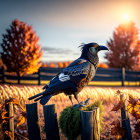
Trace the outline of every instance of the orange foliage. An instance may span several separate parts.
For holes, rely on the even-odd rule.
[[[66,67],[69,65],[68,62],[65,62],[63,63],[65,68]]]
[[[103,63],[99,65],[101,66],[99,67],[104,68],[108,68],[108,65],[104,63]]]
[[[108,61],[108,65],[113,68],[120,68],[124,67],[128,70],[137,70],[139,69],[140,55],[140,47],[139,34],[139,30],[136,26],[134,22],[131,21],[126,24],[121,24],[117,27],[113,33],[112,39],[111,37],[109,40],[108,42],[107,40],[107,45],[109,49],[109,52],[105,54],[105,57]]]
[[[50,63],[50,68],[55,68],[56,66],[56,64],[54,63]]]
[[[1,44],[2,49],[1,58],[3,62],[6,66],[8,71],[11,72],[16,72],[18,76],[19,75],[21,76],[24,74],[31,74],[38,71],[38,70],[41,65],[40,60],[42,56],[43,52],[42,50],[41,52],[41,47],[38,43],[39,41],[39,37],[37,36],[35,31],[33,31],[33,28],[25,23],[16,19],[11,23],[10,28],[6,29],[6,33],[3,36],[3,40]],[[10,36],[13,35],[12,37]]]
[[[62,62],[58,62],[58,68],[63,68],[64,66]]]
[[[68,64],[70,64],[74,61],[68,61]]]
[[[45,63],[41,65],[43,66],[41,67],[47,67],[47,63]]]
[[[102,67],[100,66],[102,65],[98,63],[98,68]]]

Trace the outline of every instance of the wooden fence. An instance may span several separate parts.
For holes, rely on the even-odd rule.
[[[83,140],[100,140],[100,126],[99,111],[100,111],[98,107],[94,107],[92,111],[81,111],[81,132],[80,139]],[[45,105],[43,106],[44,118],[45,126],[46,140],[59,140],[61,139],[60,136],[58,123],[57,118],[57,110],[55,104],[50,104],[52,105]],[[37,103],[33,103],[31,104],[26,104],[26,112],[28,131],[28,135],[30,140],[41,140],[41,133],[40,128],[38,104]],[[125,133],[122,137],[123,140],[127,139],[128,140],[132,140],[131,128],[130,123],[128,110],[126,108],[126,96],[121,94],[119,99],[124,101],[123,107],[121,109],[121,124],[125,131]],[[13,137],[14,135],[14,119],[10,119],[9,122],[9,129],[12,133]],[[9,106],[7,110],[10,117],[14,115],[13,104],[9,102]],[[10,140],[14,140],[14,136],[13,138]],[[8,140],[7,138],[4,140]]]
[[[62,69],[60,68],[46,68],[42,67],[37,71],[39,72],[29,75],[25,75],[21,77],[19,77],[15,75],[9,73],[2,68],[0,71],[0,83],[13,83],[13,81],[17,81],[14,83],[17,83],[22,84],[21,80],[22,81],[26,81],[27,82],[23,82],[24,84],[28,84],[27,80],[28,81],[31,81],[30,84],[33,84],[34,81],[36,81],[35,85],[36,84],[40,85],[44,83],[41,81],[50,81],[54,76],[62,71]],[[121,85],[124,86],[126,81],[129,82],[134,82],[139,83],[136,85],[140,86],[140,72],[136,72],[125,70],[124,68],[120,69],[115,69],[111,68],[107,69],[99,68],[98,69],[95,76],[92,80],[92,81],[99,82],[115,82],[121,82]]]

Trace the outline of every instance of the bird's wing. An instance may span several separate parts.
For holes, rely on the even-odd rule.
[[[83,74],[87,74],[88,73],[90,69],[90,64],[91,66],[90,62],[84,59],[78,59],[75,61],[63,70],[63,73],[66,75],[73,76],[77,76]]]
[[[62,87],[59,85],[62,85],[60,84],[67,86],[62,88],[68,88],[66,87],[70,85],[69,84],[65,85],[64,81],[65,82],[68,81],[73,83],[74,82],[79,81],[84,78],[85,78],[88,73],[90,69],[90,62],[84,59],[78,59],[75,61],[67,67],[64,69],[63,70],[63,71],[53,78],[50,82],[46,87],[47,88],[58,87],[59,90]],[[74,81],[75,80],[77,81]]]
[[[45,85],[45,91],[43,91],[43,92],[39,94],[29,98],[29,99],[33,99],[38,97],[38,96],[42,96],[40,99],[46,95],[50,95],[51,94],[53,96],[52,94],[58,93],[64,90],[69,88],[70,89],[74,89],[76,88],[76,84],[75,83],[80,81],[85,78],[86,78],[87,74],[88,74],[90,69],[90,64],[91,66],[90,62],[84,59],[79,59],[75,61],[74,62],[64,69],[63,70],[62,72],[54,77],[46,87]],[[43,99],[42,98],[43,103],[41,104],[44,104],[45,103]]]

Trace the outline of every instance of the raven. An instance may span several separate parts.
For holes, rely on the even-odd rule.
[[[43,87],[44,91],[40,93],[29,98],[29,100],[36,99],[33,101],[37,101],[40,100],[40,104],[44,105],[48,102],[51,97],[58,94],[63,92],[64,93],[69,96],[70,101],[71,100],[73,106],[72,98],[72,94],[74,95],[75,99],[79,102],[77,94],[83,89],[83,87],[87,85],[89,81],[93,80],[92,79],[95,75],[97,69],[98,61],[99,63],[98,52],[101,50],[108,50],[108,48],[104,46],[100,46],[96,43],[89,43],[87,44],[83,44],[79,47],[81,47],[81,52],[82,52],[80,57],[74,61],[67,67],[63,69],[61,73],[57,74],[49,83]]]

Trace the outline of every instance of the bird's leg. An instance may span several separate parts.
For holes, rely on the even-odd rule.
[[[70,95],[69,95],[69,98],[73,106],[72,96]]]
[[[79,105],[79,102],[78,97],[75,93],[74,96],[78,103]]]

